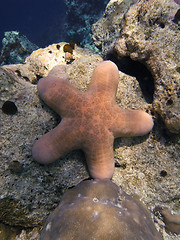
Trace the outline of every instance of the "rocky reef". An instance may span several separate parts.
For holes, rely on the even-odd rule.
[[[55,66],[62,63],[66,68],[70,81],[75,84],[81,90],[85,92],[89,83],[94,69],[102,59],[99,55],[95,54],[89,50],[76,46],[72,54],[73,60],[70,64],[66,62],[65,58],[64,45],[67,44],[62,42],[33,52],[26,60],[25,64],[4,65],[0,68],[1,94],[0,104],[2,110],[5,102],[10,101],[16,105],[17,109],[14,115],[1,111],[1,118],[2,123],[1,132],[2,137],[1,146],[2,160],[0,163],[1,167],[0,174],[1,193],[0,202],[0,218],[2,222],[13,226],[32,227],[41,225],[49,214],[56,208],[63,193],[71,186],[77,184],[88,176],[84,163],[85,157],[80,151],[75,151],[71,153],[52,164],[46,166],[36,163],[32,158],[32,148],[37,136],[41,136],[57,125],[60,120],[59,116],[46,106],[39,98],[36,85],[37,81],[40,77],[47,76],[48,72]],[[178,180],[179,179],[178,172],[180,153],[179,140],[178,135],[168,135],[165,128],[160,118],[154,118],[155,125],[153,131],[147,136],[135,138],[121,138],[116,140],[114,144],[115,172],[112,180],[119,185],[128,193],[135,193],[141,196],[143,200],[151,211],[153,210],[156,205],[165,205],[174,212],[178,212],[179,187]],[[152,104],[147,103],[143,95],[137,79],[127,75],[119,71],[119,83],[116,98],[117,103],[123,108],[141,109],[151,112],[152,108]],[[156,217],[157,225],[163,234],[165,239],[171,239],[166,233],[163,227],[162,220]]]
[[[127,12],[130,6],[134,4],[138,0],[125,0],[127,1],[121,0],[110,0],[106,7],[104,14],[97,22],[92,25],[92,37],[95,44],[102,52],[103,56],[106,56],[107,53],[112,51],[114,44],[118,37],[120,37],[121,29],[121,24],[124,18],[125,13]]]
[[[38,49],[38,46],[37,46],[29,41],[26,37],[19,32],[13,31],[9,32],[5,32],[4,37],[2,41],[2,47],[0,55],[0,65],[24,63],[25,60],[33,51]]]
[[[151,84],[154,85],[154,94],[152,91],[153,105],[153,112],[160,115],[169,131],[175,133],[180,132],[180,98],[179,85],[180,73],[179,68],[180,52],[179,9],[179,5],[173,1],[167,0],[160,0],[156,1],[152,0],[148,1],[118,1],[110,1],[106,9],[105,14],[92,28],[93,34],[93,38],[97,47],[101,48],[104,56],[107,58],[116,58],[117,62],[121,59],[129,57],[132,61],[143,63],[150,72],[154,80]],[[144,84],[151,80],[144,79]],[[136,3],[132,5],[133,2],[137,2]],[[117,10],[121,8],[120,12]]]
[[[82,239],[94,240],[92,239],[101,240],[118,240],[122,239],[127,240],[141,239],[148,240],[163,240],[161,234],[157,231],[149,213],[145,206],[139,201],[118,188],[119,187],[108,179],[102,180],[86,180],[82,182],[75,187],[67,191],[64,195],[59,205],[48,218],[41,235],[40,240],[54,240],[63,239],[70,240]]]
[[[68,186],[76,184],[85,177],[88,176],[83,165],[80,161],[71,164],[68,157],[61,162],[53,164],[50,168],[47,166],[45,167],[34,162],[31,153],[33,144],[38,133],[39,136],[46,132],[48,126],[52,129],[60,120],[59,116],[46,107],[40,100],[37,94],[37,88],[34,82],[35,77],[41,76],[45,76],[51,67],[58,64],[66,64],[64,57],[63,43],[55,44],[45,49],[40,49],[36,51],[26,60],[27,64],[5,65],[0,69],[1,89],[1,106],[3,111],[3,105],[8,100],[14,103],[17,108],[17,113],[9,115],[5,112],[1,112],[1,118],[3,125],[1,129],[2,140],[1,145],[2,156],[1,181],[0,180],[1,194],[0,207],[6,211],[1,213],[0,218],[4,223],[18,225],[29,227],[39,224],[49,213],[53,207],[53,202],[57,200],[57,204],[61,195]],[[78,62],[85,68],[86,64],[91,65],[88,71],[92,71],[101,57],[92,53],[87,50],[83,54],[80,48],[73,52]],[[76,72],[84,80],[81,74],[83,69],[79,68],[80,73]],[[68,169],[70,165],[74,174],[71,174]],[[81,153],[77,152],[73,158],[77,155],[81,158]],[[47,209],[40,210],[39,204]],[[54,173],[50,171],[52,166],[54,169]],[[54,199],[48,200],[48,195]],[[72,72],[73,70],[72,65],[70,65]],[[40,109],[44,109],[42,113]],[[42,170],[44,173],[40,173]]]
[[[122,108],[141,109],[151,114],[154,119],[154,128],[148,135],[136,138],[120,138],[114,141],[115,172],[112,180],[128,194],[137,193],[149,209],[154,219],[156,227],[162,234],[165,240],[178,240],[178,236],[172,232],[167,232],[163,220],[175,221],[168,215],[170,210],[175,217],[179,212],[179,169],[180,165],[179,112],[179,50],[179,5],[172,1],[122,1],[111,0],[108,5],[103,18],[107,17],[105,29],[103,23],[93,28],[95,44],[99,36],[98,46],[102,49],[104,58],[113,60],[119,68],[119,82],[116,97],[117,104]],[[55,66],[61,64],[65,66],[70,81],[82,91],[86,91],[94,69],[103,60],[101,56],[87,49],[76,45],[69,57],[64,51],[65,41],[35,51],[21,64],[4,65],[0,67],[0,77],[1,93],[0,97],[1,117],[1,140],[0,145],[1,151],[0,172],[0,221],[11,226],[32,227],[41,227],[50,213],[57,207],[63,194],[70,187],[76,185],[88,176],[84,162],[85,157],[81,151],[74,151],[52,164],[46,166],[36,163],[32,157],[32,147],[36,139],[57,126],[61,118],[47,106],[38,96],[36,84],[41,77],[47,76],[50,70]],[[30,235],[38,239],[36,230],[29,233],[24,229],[17,239],[31,239]],[[161,216],[153,211],[156,206],[162,206],[158,209],[169,209],[169,211],[161,211]],[[117,14],[124,5],[122,16]],[[170,222],[165,223],[169,228]],[[114,27],[114,36],[111,27]]]

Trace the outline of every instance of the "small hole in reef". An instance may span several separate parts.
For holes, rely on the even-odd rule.
[[[58,44],[57,43],[56,47],[59,51],[60,48],[60,45]]]
[[[2,110],[5,114],[9,115],[13,115],[17,113],[18,110],[17,107],[14,102],[10,101],[6,101],[2,106]]]
[[[113,54],[109,54],[107,58],[108,59],[112,61],[117,65],[119,70],[131,76],[136,77],[137,81],[138,81],[143,95],[147,103],[151,103],[153,102],[154,86],[154,79],[151,73],[144,64],[138,61],[135,61],[133,60],[129,57],[124,57],[120,59],[119,60],[116,53],[111,53]]]
[[[8,168],[12,173],[21,173],[23,170],[23,166],[19,161],[15,160],[13,161],[11,161]]]
[[[52,52],[50,49],[49,53],[51,54]]]
[[[177,24],[178,24],[178,23],[180,20],[180,9],[178,9],[174,17],[173,22]]]
[[[161,22],[160,21],[159,26],[162,28],[166,27],[165,26],[165,24]]]
[[[120,164],[119,162],[115,162],[115,167],[119,168],[126,169],[126,164],[124,163]]]
[[[160,172],[160,176],[163,177],[167,176],[167,172],[165,170],[161,170]]]
[[[172,99],[168,99],[166,103],[167,106],[169,106],[173,104],[173,100]]]
[[[24,76],[25,77],[23,77],[25,81],[29,81],[29,78]]]
[[[37,81],[41,78],[43,77],[39,75],[36,75]]]
[[[70,187],[69,185],[68,190],[74,188],[76,186],[74,185],[71,186]]]
[[[16,70],[15,73],[17,73],[18,77],[21,77],[21,72],[18,70]]]
[[[176,70],[179,74],[180,72],[180,67],[177,67]]]

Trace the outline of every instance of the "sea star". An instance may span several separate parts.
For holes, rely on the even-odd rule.
[[[40,96],[47,105],[60,115],[62,119],[59,125],[41,137],[35,144],[32,151],[33,158],[40,163],[46,164],[53,162],[62,156],[75,149],[81,149],[84,151],[89,172],[91,177],[101,179],[108,178],[112,178],[114,170],[113,146],[114,138],[145,135],[153,128],[153,121],[151,116],[143,111],[139,110],[133,110],[121,109],[117,104],[115,99],[118,83],[119,72],[117,67],[112,61],[104,61],[98,65],[94,72],[86,93],[79,90],[69,82],[64,66],[60,65],[56,66],[49,72],[48,76],[39,80],[38,85],[38,91]]]

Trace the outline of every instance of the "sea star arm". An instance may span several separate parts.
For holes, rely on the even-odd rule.
[[[49,132],[44,135],[38,140],[35,143],[32,150],[32,154],[34,159],[38,162],[44,164],[52,163],[53,162],[64,155],[73,150],[78,148],[79,141],[77,137],[77,132],[74,131],[73,126],[71,119],[62,119],[61,123],[56,127]]]
[[[49,73],[47,77],[41,78],[38,83],[38,91],[41,98],[46,104],[63,117],[69,108],[73,106],[75,101],[81,93],[77,88],[68,81],[68,77],[65,71],[65,67],[63,65],[59,65],[55,67],[49,72]]]
[[[102,98],[104,103],[107,101],[109,102],[113,101],[115,104],[115,97],[118,85],[119,73],[117,66],[111,61],[103,61],[96,67],[93,73],[91,81],[88,87],[88,94],[91,93],[94,95],[98,96],[101,100]]]
[[[112,127],[112,131],[114,135],[115,138],[120,137],[127,137],[138,136],[142,136],[148,133],[152,130],[153,126],[153,120],[151,116],[147,113],[141,110],[134,110],[122,109],[117,106],[115,106],[114,109],[114,117]]]
[[[97,179],[112,178],[114,170],[114,158],[113,147],[114,137],[109,132],[102,140],[94,139],[94,141],[90,141],[86,146],[82,148],[85,154],[89,173],[92,178]]]

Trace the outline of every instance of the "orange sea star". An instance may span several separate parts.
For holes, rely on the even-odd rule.
[[[139,136],[147,134],[153,128],[153,121],[151,116],[143,111],[139,110],[128,110],[120,108],[117,104],[115,99],[118,83],[119,72],[117,67],[112,61],[104,61],[98,65],[94,72],[90,83],[86,92],[82,92],[69,82],[64,66],[59,65],[53,68],[47,77],[40,79],[38,83],[38,91],[40,96],[47,105],[60,115],[62,119],[59,125],[36,141],[32,151],[34,159],[43,164],[50,163],[69,152],[75,149],[81,149],[84,151],[89,172],[92,177],[102,179],[112,177],[114,170],[113,146],[114,138],[132,136]]]

